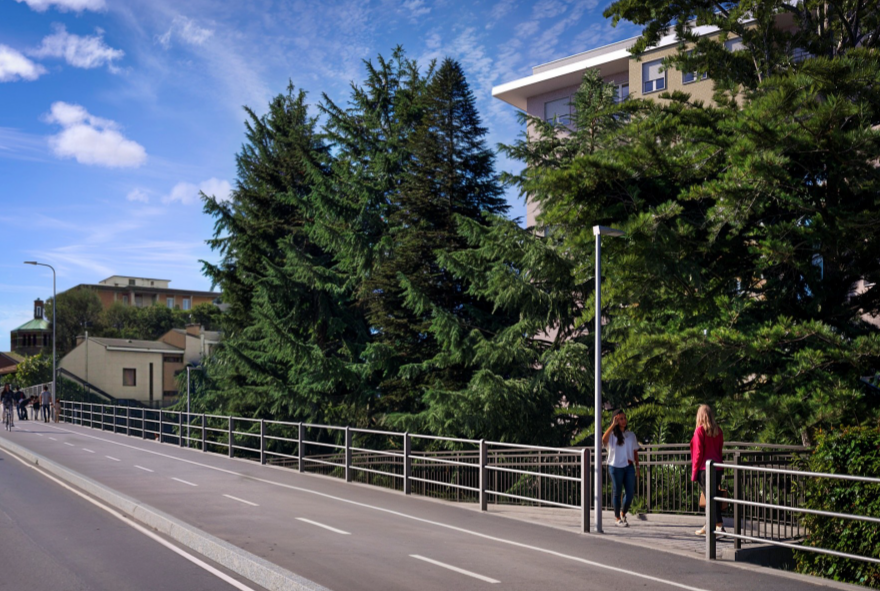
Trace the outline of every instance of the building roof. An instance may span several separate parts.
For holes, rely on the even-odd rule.
[[[629,61],[633,57],[629,50],[640,37],[633,37],[534,67],[532,75],[497,86],[492,89],[492,96],[524,111],[527,110],[527,98],[569,86],[578,86],[581,82],[585,71],[589,69],[597,69],[603,76],[615,73],[626,68]],[[674,33],[663,37],[657,45],[648,49],[647,53],[679,42]],[[692,31],[698,35],[705,35],[717,32],[717,26],[696,26]]]
[[[206,341],[219,341],[221,337],[222,333],[219,331],[210,331],[202,330],[199,335],[195,335],[188,333],[185,329],[177,328],[171,328],[172,331],[180,334],[184,334],[190,337],[199,338],[204,335]]]
[[[121,350],[127,350],[135,352],[160,352],[183,353],[183,350],[179,349],[161,341],[156,341],[129,339],[101,338],[90,337],[90,341],[108,349]]]
[[[157,281],[166,282],[170,283],[170,280],[153,278],[139,277],[119,275],[115,275],[107,278],[99,282],[101,284],[105,284],[111,280],[115,278],[126,279],[132,279],[144,281]]]
[[[91,284],[80,284],[70,289],[87,288],[98,290],[111,290],[121,292],[128,292],[132,291],[140,293],[168,293],[203,296],[216,298],[222,295],[222,292],[203,291],[197,290],[166,287],[127,285]]]
[[[51,329],[51,325],[50,322],[44,319],[33,319],[14,329],[10,332],[27,331],[33,331],[38,330],[43,331],[47,331]]]

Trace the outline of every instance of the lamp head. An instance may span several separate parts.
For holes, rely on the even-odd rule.
[[[35,261],[25,261],[24,264],[35,265],[37,265],[37,262]]]

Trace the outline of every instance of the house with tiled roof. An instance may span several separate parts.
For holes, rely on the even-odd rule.
[[[0,377],[13,374],[17,371],[17,365],[24,360],[24,356],[11,352],[0,352]]]

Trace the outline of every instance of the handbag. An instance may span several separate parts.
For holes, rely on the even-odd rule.
[[[706,506],[706,498],[704,492],[701,491],[699,502],[699,507],[704,510]],[[717,495],[717,499],[721,499],[728,498],[728,491],[725,489],[718,489]],[[729,503],[724,501],[720,501],[720,509],[722,512],[727,510],[729,506]]]

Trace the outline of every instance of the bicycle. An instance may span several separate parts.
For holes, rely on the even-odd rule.
[[[3,414],[4,416],[4,425],[7,431],[11,431],[13,426],[14,426],[12,414],[12,409],[10,405],[4,404]]]

